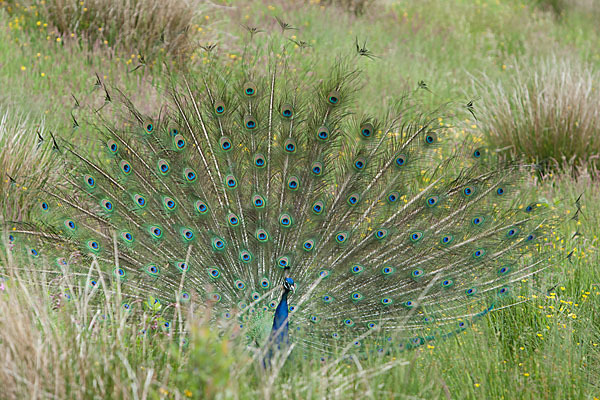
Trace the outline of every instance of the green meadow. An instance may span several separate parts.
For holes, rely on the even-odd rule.
[[[234,68],[250,35],[245,26],[259,28],[255,41],[281,32],[275,16],[295,27],[287,33],[315,59],[355,54],[357,46],[368,51],[369,57],[360,57],[363,89],[357,103],[366,112],[378,112],[404,93],[413,93],[426,108],[450,104],[460,111],[438,121],[457,137],[472,135],[501,157],[525,159],[543,166],[524,186],[552,203],[564,222],[543,243],[553,261],[540,279],[523,283],[532,287],[515,306],[491,312],[470,329],[447,339],[394,355],[317,361],[294,354],[279,368],[266,372],[240,342],[212,332],[202,311],[186,316],[191,331],[184,344],[171,335],[139,335],[139,326],[122,317],[119,296],[107,295],[101,300],[105,313],[101,315],[90,308],[91,293],[59,306],[43,274],[33,274],[29,265],[19,265],[20,276],[0,281],[0,399],[254,399],[600,399],[600,175],[600,2],[593,0],[311,0],[235,1],[131,0],[0,0],[0,200],[5,221],[25,218],[36,186],[53,179],[47,175],[56,161],[49,150],[36,150],[37,132],[48,140],[51,132],[82,146],[94,145],[74,128],[71,113],[76,101],[97,93],[94,84],[99,77],[150,109],[160,101],[148,94],[165,85],[171,73],[192,73],[208,61],[206,48],[212,46]],[[1,244],[0,275],[16,266],[5,244]],[[320,76],[331,62],[296,66]],[[10,177],[27,177],[27,184],[14,183]],[[472,101],[473,115],[464,106]],[[119,323],[106,323],[106,314]],[[175,311],[174,319],[181,321],[181,312]]]

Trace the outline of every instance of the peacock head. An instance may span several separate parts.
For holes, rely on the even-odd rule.
[[[283,287],[284,291],[289,292],[294,292],[295,290],[295,284],[293,280],[294,279],[287,277],[289,278],[285,278],[283,285]]]

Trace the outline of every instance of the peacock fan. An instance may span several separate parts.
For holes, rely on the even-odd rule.
[[[3,235],[13,257],[38,266],[52,276],[51,287],[67,299],[92,290],[118,292],[131,319],[143,313],[164,330],[174,330],[171,310],[174,305],[207,304],[216,330],[236,325],[249,348],[259,349],[264,364],[282,347],[320,357],[340,351],[393,353],[458,333],[491,310],[516,304],[520,282],[550,266],[536,242],[551,230],[555,221],[550,206],[522,188],[533,166],[498,160],[471,137],[457,139],[447,125],[439,125],[440,110],[425,111],[412,93],[387,98],[378,115],[368,115],[358,107],[357,96],[364,88],[359,65],[371,61],[360,52],[335,58],[327,76],[305,73],[312,56],[309,48],[286,39],[284,35],[264,42],[249,41],[240,60],[232,63],[210,46],[201,72],[171,73],[164,86],[155,90],[160,106],[145,112],[130,97],[98,78],[95,91],[72,112],[79,137],[93,138],[93,144],[78,147],[57,135],[44,142],[61,162],[37,193],[37,203],[26,221],[8,223]]]

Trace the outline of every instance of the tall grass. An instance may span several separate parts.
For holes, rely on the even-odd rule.
[[[537,5],[543,9],[551,11],[557,15],[555,16],[562,17],[566,15],[566,14],[574,11],[578,12],[587,13],[596,16],[600,15],[600,4],[595,0],[536,0]]]
[[[35,121],[29,116],[14,111],[14,109],[0,107],[0,161],[0,170],[2,174],[0,182],[0,187],[2,210],[5,219],[17,221],[21,220],[26,211],[31,205],[35,191],[45,182],[48,177],[47,171],[52,169],[54,165],[52,155],[47,146],[40,145],[40,136],[46,140],[51,141],[49,132],[45,125],[44,120]]]
[[[104,299],[97,299],[101,294],[93,291],[73,289],[68,283],[63,283],[61,291],[50,291],[45,276],[29,274],[26,268],[8,280],[3,280],[0,292],[0,344],[0,379],[3,399],[44,398],[64,399],[113,398],[131,399],[168,398],[167,394],[177,392],[176,398],[229,398],[216,394],[230,392],[238,386],[231,376],[231,363],[235,360],[238,366],[244,365],[246,359],[243,353],[208,329],[200,314],[187,319],[191,333],[190,351],[184,351],[177,340],[179,336],[156,329],[154,319],[143,317],[141,324],[131,320],[123,310],[118,296],[114,294]],[[188,378],[193,374],[194,379],[181,380],[180,369],[190,367]]]
[[[444,341],[432,342],[418,349],[391,356],[365,355],[344,360],[303,358],[301,348],[277,361],[277,368],[265,371],[240,340],[230,339],[233,329],[220,336],[211,326],[205,310],[192,303],[185,307],[172,307],[172,330],[159,329],[155,315],[148,311],[138,314],[124,312],[118,290],[105,292],[95,289],[77,288],[71,275],[58,273],[47,259],[45,267],[13,263],[11,252],[3,251],[0,256],[0,374],[3,399],[33,398],[214,399],[413,399],[417,398],[474,399],[488,398],[553,399],[593,399],[599,389],[593,385],[600,379],[600,321],[597,310],[600,305],[599,269],[584,266],[598,264],[597,242],[598,204],[586,203],[582,214],[591,216],[581,224],[571,221],[564,234],[578,226],[586,236],[570,261],[556,265],[548,275],[549,281],[520,305],[492,313],[471,329]],[[592,198],[600,195],[598,186],[586,179],[575,182],[559,179],[549,191],[564,197],[567,203],[573,202],[585,187]],[[184,319],[187,333],[183,342],[178,324]],[[553,245],[561,247],[561,233],[552,238]],[[97,268],[92,261],[90,269]]]
[[[489,143],[498,149],[506,150],[515,155],[524,155],[529,159],[547,166],[567,163],[580,165],[590,162],[597,166],[600,155],[600,88],[600,74],[587,65],[567,59],[550,58],[537,62],[518,64],[508,80],[496,81],[491,79],[484,74],[474,79],[475,88],[481,97],[479,111],[481,120],[485,123],[484,134]]]
[[[309,4],[316,4],[333,5],[341,8],[347,11],[352,13],[357,16],[360,16],[368,12],[370,7],[375,3],[375,0],[309,0]]]
[[[124,53],[132,53],[140,55],[151,61],[157,58],[180,61],[187,59],[197,47],[196,39],[205,21],[199,17],[206,7],[201,0],[44,0],[23,0],[18,2],[9,0],[7,8],[16,19],[17,23],[30,28],[55,30],[60,37],[77,37],[81,45],[88,46],[90,50],[95,46],[103,44]]]

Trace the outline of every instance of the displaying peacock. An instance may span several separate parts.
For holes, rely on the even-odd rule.
[[[92,143],[79,148],[56,135],[45,139],[61,163],[37,194],[35,206],[27,220],[7,223],[2,236],[13,258],[22,260],[20,265],[38,265],[57,282],[69,275],[77,284],[63,294],[68,298],[84,290],[122,291],[125,310],[146,310],[159,315],[172,304],[209,303],[215,326],[238,323],[255,345],[290,343],[322,353],[348,347],[384,350],[409,348],[461,331],[492,308],[513,303],[513,285],[549,266],[536,243],[553,226],[552,207],[536,198],[523,183],[532,166],[496,161],[475,139],[458,138],[455,130],[440,122],[441,111],[425,112],[410,95],[370,108],[384,110],[371,117],[355,106],[363,84],[359,71],[362,55],[332,59],[327,77],[310,72],[311,50],[285,39],[246,44],[240,61],[225,60],[210,46],[201,72],[173,74],[157,96],[160,106],[143,112],[127,96],[98,79],[91,98],[100,97],[103,103],[82,104],[72,112],[77,136],[90,138]],[[172,325],[166,312],[160,320],[166,330]],[[90,261],[97,261],[98,268],[88,269]]]

